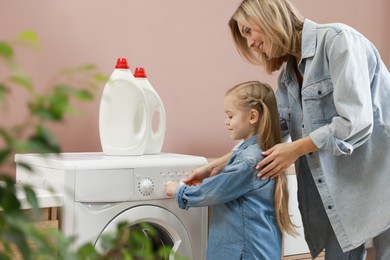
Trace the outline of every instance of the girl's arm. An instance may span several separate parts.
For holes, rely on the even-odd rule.
[[[183,181],[186,185],[193,186],[200,185],[203,181],[206,178],[219,174],[223,169],[227,163],[232,154],[232,151],[223,156],[211,161],[207,164],[195,169],[189,177]]]
[[[227,165],[221,173],[212,177],[205,179],[201,185],[197,186],[181,186],[175,190],[177,201],[180,208],[186,209],[192,207],[210,206],[229,202],[247,193],[252,190],[259,188],[267,184],[271,180],[262,180],[255,175],[254,170],[257,160],[254,160],[250,163],[247,161],[240,159],[235,161],[231,164]]]

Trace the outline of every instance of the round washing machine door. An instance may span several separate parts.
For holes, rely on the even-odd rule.
[[[151,238],[152,242],[153,250],[157,250],[163,246],[171,247],[173,252],[179,256],[186,257],[193,260],[193,251],[191,241],[186,229],[180,220],[171,212],[161,207],[148,205],[140,205],[126,210],[116,216],[110,221],[102,231],[96,241],[95,246],[98,250],[102,250],[100,244],[102,235],[107,234],[116,234],[118,224],[124,222],[128,223],[129,229],[142,231],[143,234],[149,238],[150,232],[142,225],[143,223],[152,228],[156,234],[156,238]],[[173,253],[168,258],[170,259],[174,259]]]

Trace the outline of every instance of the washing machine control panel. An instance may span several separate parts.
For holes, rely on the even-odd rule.
[[[178,168],[174,169],[166,168],[146,168],[134,169],[134,175],[135,179],[134,184],[136,185],[135,190],[135,199],[139,198],[144,200],[147,199],[159,199],[168,198],[165,192],[165,188],[166,184],[170,181],[176,181],[180,182],[191,174],[193,170],[202,165],[195,165],[191,167]]]

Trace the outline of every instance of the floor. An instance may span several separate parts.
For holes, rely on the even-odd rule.
[[[310,254],[305,254],[303,255],[297,255],[293,256],[283,257],[282,260],[312,260]],[[366,260],[375,260],[375,252],[373,248],[368,248],[367,251],[367,255]],[[319,257],[315,258],[315,260],[324,260],[325,258],[323,253],[321,253]]]

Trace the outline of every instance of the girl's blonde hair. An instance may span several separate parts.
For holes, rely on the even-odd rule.
[[[300,56],[301,50],[301,36],[304,19],[296,8],[287,0],[243,0],[229,21],[229,25],[234,42],[241,56],[253,64],[258,65],[263,65],[266,71],[270,74],[279,69],[284,62],[291,56]],[[246,26],[250,27],[250,23],[254,23],[261,28],[270,41],[270,47],[269,58],[265,53],[254,50],[248,47],[246,39],[242,36],[238,27],[238,22]]]
[[[241,106],[245,109],[254,109],[258,111],[260,116],[255,128],[257,133],[257,142],[259,147],[264,151],[281,142],[281,135],[277,104],[274,92],[269,85],[256,81],[249,81],[237,85],[233,87],[226,92],[226,95],[233,95],[238,98]],[[297,234],[296,233],[294,226],[290,219],[288,208],[288,197],[287,180],[285,174],[282,174],[275,178],[275,188],[274,195],[276,216],[278,225],[281,231],[293,235]]]

